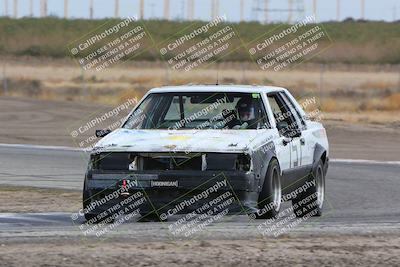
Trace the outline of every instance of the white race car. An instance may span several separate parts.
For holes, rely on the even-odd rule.
[[[229,205],[229,213],[252,214],[254,218],[275,218],[281,209],[281,202],[291,200],[296,216],[320,216],[324,205],[325,180],[329,159],[328,139],[322,123],[311,121],[292,95],[285,88],[264,86],[214,85],[190,85],[156,88],[149,91],[134,109],[120,128],[112,132],[108,129],[95,131],[98,137],[104,137],[97,143],[92,152],[85,180],[83,193],[85,218],[90,220],[99,215],[104,218],[115,213],[117,203],[142,191],[146,197],[146,201],[140,205],[140,215],[154,217],[165,220],[170,216],[183,213],[200,212],[216,198],[225,192],[231,192],[234,199]],[[113,194],[117,189],[119,193],[103,201],[107,194]]]

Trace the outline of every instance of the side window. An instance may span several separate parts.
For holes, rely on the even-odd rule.
[[[279,93],[289,108],[291,112],[296,120],[298,125],[301,126],[301,130],[305,130],[306,129],[306,125],[299,111],[298,110],[287,95],[283,92],[282,92],[280,93]]]
[[[269,93],[268,96],[268,100],[272,110],[276,123],[278,131],[283,135],[289,137],[296,136],[299,130],[298,123],[291,110],[282,97],[279,93]]]

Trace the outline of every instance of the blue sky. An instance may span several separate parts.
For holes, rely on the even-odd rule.
[[[391,21],[395,18],[400,19],[400,0],[365,0],[365,15],[366,19]],[[317,16],[319,21],[336,20],[336,0],[317,0]],[[220,14],[226,14],[229,21],[238,21],[240,18],[239,0],[220,0]],[[341,0],[341,5],[340,18],[343,19],[348,17],[361,18],[360,5],[360,0]],[[69,4],[70,8],[69,13],[71,17],[78,18],[89,18],[89,0],[69,0]],[[112,17],[114,13],[114,0],[94,0],[95,5],[94,12],[94,18]],[[162,17],[163,11],[163,0],[144,0],[145,4],[145,18],[149,18],[154,17],[158,18]],[[211,0],[195,0],[195,18],[203,20],[209,20],[211,15]],[[138,15],[139,11],[139,0],[120,0],[120,15],[123,17]],[[176,19],[185,17],[186,8],[185,4],[187,0],[170,0],[171,6],[171,17]],[[257,1],[264,2],[261,0],[245,0],[245,7],[244,16],[245,20],[257,20],[257,12],[253,10],[257,5]],[[312,13],[313,0],[293,0],[295,7],[304,5],[304,11],[297,14],[293,19],[298,19]],[[48,0],[48,6],[49,14],[63,16],[63,0]],[[29,0],[18,0],[19,17],[25,16],[29,15]],[[282,0],[269,0],[271,9],[287,9],[288,5],[288,1]],[[287,20],[288,12],[271,12],[270,17],[273,21],[282,21]],[[33,0],[34,4],[34,16],[38,16],[40,0]],[[8,0],[8,14],[12,14],[13,6],[13,0]],[[0,0],[0,14],[4,15],[4,0]],[[259,20],[262,16],[259,12]],[[396,11],[392,10],[396,7]]]

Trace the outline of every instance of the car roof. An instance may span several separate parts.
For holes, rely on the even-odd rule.
[[[179,86],[167,86],[150,89],[149,93],[157,93],[180,92],[232,92],[253,93],[266,93],[278,91],[287,90],[285,88],[272,86],[248,85],[183,85]]]

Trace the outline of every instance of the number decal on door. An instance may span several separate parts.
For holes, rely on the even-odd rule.
[[[292,152],[295,152],[296,153],[295,160],[293,157],[293,168],[296,167],[300,166],[299,165],[299,155],[298,146],[293,143],[292,144]]]

